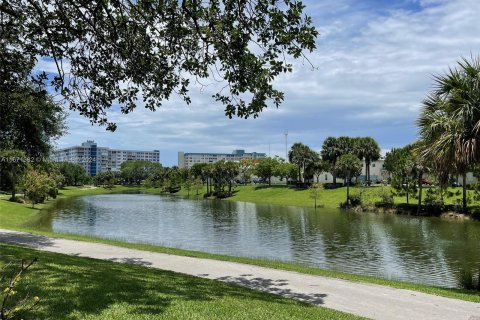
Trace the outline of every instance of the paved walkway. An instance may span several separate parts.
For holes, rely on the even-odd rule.
[[[480,320],[480,303],[475,303],[441,297],[418,292],[318,276],[309,275],[237,263],[171,255],[131,249],[102,244],[54,238],[0,229],[0,242],[24,246],[46,251],[140,265],[187,274],[200,277],[218,280],[268,292],[322,306],[375,319],[393,319],[450,320],[454,319],[475,320]]]

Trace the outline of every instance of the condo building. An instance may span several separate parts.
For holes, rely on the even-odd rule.
[[[79,146],[75,146],[54,151],[52,158],[57,162],[68,162],[80,165],[84,167],[88,175],[93,176],[99,173],[107,171],[120,171],[122,163],[128,160],[144,160],[157,163],[160,163],[160,151],[158,150],[147,151],[131,150],[112,149],[105,147],[100,147],[92,140],[88,140]]]
[[[178,152],[178,166],[181,168],[190,168],[193,164],[198,163],[213,163],[221,160],[232,161],[237,161],[250,159],[251,160],[259,159],[267,157],[265,153],[260,153],[254,152],[250,153],[246,153],[245,150],[235,150],[231,153],[192,153]]]

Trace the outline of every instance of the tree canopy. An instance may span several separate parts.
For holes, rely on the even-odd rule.
[[[461,174],[463,178],[463,211],[467,211],[466,173],[480,160],[480,107],[480,83],[479,79],[480,69],[480,58],[476,57],[470,60],[464,59],[458,62],[457,66],[444,75],[436,75],[435,80],[435,87],[424,100],[420,115],[417,121],[420,131],[420,136],[423,142],[423,147],[420,154],[435,163],[435,166],[441,168],[451,174]]]
[[[305,175],[307,167],[319,161],[319,154],[306,145],[298,142],[292,145],[291,149],[288,153],[289,161],[297,165],[298,167],[298,178],[300,182],[305,182]],[[302,174],[303,171],[303,176]]]
[[[350,183],[352,177],[358,176],[361,172],[362,167],[362,163],[360,159],[355,155],[351,153],[345,153],[337,159],[336,171],[337,170],[339,176],[344,179],[347,187],[347,197],[346,204],[349,205],[350,203],[349,187]]]
[[[416,160],[413,153],[413,145],[408,145],[402,148],[395,148],[386,154],[384,165],[385,170],[389,172],[391,176],[390,182],[393,188],[401,195],[405,195],[408,205],[410,195],[415,194],[416,190],[417,177],[416,170]]]
[[[11,85],[25,78],[19,74],[31,74],[38,57],[49,59],[56,65],[56,73],[47,74],[45,70],[35,75],[37,81],[51,84],[72,109],[89,118],[94,123],[106,125],[108,130],[115,130],[116,125],[108,120],[107,112],[113,103],[119,103],[123,114],[134,110],[140,99],[149,110],[154,110],[175,93],[188,104],[192,101],[188,91],[193,82],[202,86],[220,82],[220,88],[212,97],[225,106],[225,114],[230,117],[255,117],[270,104],[278,107],[283,99],[283,93],[273,87],[273,81],[279,74],[292,71],[292,60],[303,56],[305,52],[314,50],[317,33],[309,16],[305,15],[303,2],[292,0],[251,0],[247,1],[219,0],[210,1],[186,0],[155,1],[147,0],[132,1],[128,0],[85,1],[71,0],[13,0],[0,2],[0,14],[2,38],[0,45],[3,79]]]

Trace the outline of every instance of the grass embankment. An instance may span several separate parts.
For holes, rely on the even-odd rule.
[[[480,293],[476,292],[457,289],[451,289],[385,279],[369,276],[349,274],[341,272],[314,268],[298,264],[277,261],[229,256],[193,251],[117,241],[69,234],[61,234],[46,230],[39,230],[30,224],[41,216],[40,208],[46,208],[52,205],[55,200],[51,200],[35,209],[31,209],[31,205],[14,203],[7,201],[8,197],[0,197],[0,228],[22,231],[49,236],[100,243],[104,243],[129,248],[163,253],[243,263],[310,274],[388,286],[396,288],[413,290],[436,295],[469,301],[480,302]],[[308,190],[297,191],[283,187],[263,188],[256,188],[252,186],[242,186],[236,196],[229,199],[241,201],[252,201],[256,198],[258,203],[270,203],[288,205],[300,205],[305,201],[309,200],[304,206],[309,206],[313,200],[308,198]],[[102,188],[92,189],[71,188],[61,191],[61,197],[95,194],[113,193],[127,191],[138,190],[139,188],[122,187],[118,186],[111,190],[107,190]],[[331,193],[340,196],[345,190],[341,189],[326,190],[324,197]],[[148,193],[158,193],[157,189],[148,189]],[[266,199],[268,193],[277,194],[269,199]],[[296,198],[288,197],[292,193],[296,194]],[[332,200],[332,207],[336,207],[333,203],[337,200]],[[241,190],[248,191],[242,195]],[[255,192],[262,192],[257,196]]]
[[[120,264],[106,261],[43,252],[0,244],[0,268],[10,262],[15,261],[17,266],[20,258],[29,259],[36,257],[41,258],[24,276],[16,297],[21,298],[28,294],[32,297],[37,295],[41,299],[37,309],[30,314],[21,315],[25,318],[52,319],[360,319],[360,317],[325,308],[321,308],[274,295],[219,282],[140,266]]]
[[[313,207],[315,201],[310,197],[310,193],[308,189],[297,189],[293,187],[288,187],[284,185],[247,185],[245,186],[236,186],[234,192],[234,196],[224,199],[225,200],[251,202],[255,203],[270,204],[288,206]],[[337,208],[340,203],[345,201],[346,196],[346,192],[344,188],[332,189],[324,190],[320,197],[317,201],[317,205],[322,205],[327,208]],[[174,195],[187,196],[187,191],[183,189]],[[159,193],[158,189],[148,188],[145,192],[152,193]],[[204,188],[199,191],[199,197],[203,198],[207,188]],[[190,198],[196,198],[196,190],[190,190]],[[361,189],[352,186],[352,190]]]
[[[282,185],[246,185],[246,186],[236,186],[233,196],[224,200],[241,201],[268,204],[291,206],[310,207],[314,207],[314,201],[310,196],[310,190],[306,189],[299,189]],[[338,208],[339,204],[346,201],[346,187],[342,187],[335,189],[327,189],[322,192],[317,200],[317,206],[323,206],[326,208]],[[386,193],[391,191],[391,186],[376,186],[367,188],[354,186],[350,188],[350,195],[357,195],[363,192],[363,200],[369,204],[374,205],[375,202],[381,201],[380,194],[382,190]],[[459,194],[444,199],[446,204],[455,204],[457,199],[461,199],[461,188],[448,188],[450,192]],[[407,203],[405,196],[394,196],[394,201],[395,205]],[[176,193],[178,195],[187,196],[187,191],[183,189]],[[150,193],[158,193],[158,189],[145,189]],[[190,190],[190,197],[196,197],[196,191]],[[423,194],[423,199],[425,199],[428,187],[424,187]],[[418,200],[411,197],[410,204],[416,204]],[[206,191],[205,187],[199,193],[201,198]],[[473,191],[468,190],[469,195],[473,197]],[[470,205],[475,206],[479,204],[478,202],[474,202]]]
[[[40,211],[49,207],[53,204],[55,200],[49,200],[44,203],[36,204],[34,208],[28,203],[22,204],[8,201],[11,195],[0,195],[0,227],[14,230],[25,231],[32,229],[27,227],[28,222],[34,221],[37,218]],[[132,190],[132,187],[117,186],[110,190],[104,188],[86,187],[69,187],[59,191],[58,199],[68,197],[87,195],[91,195],[111,193],[118,193]]]

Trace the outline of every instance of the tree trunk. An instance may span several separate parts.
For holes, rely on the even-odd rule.
[[[368,187],[369,183],[369,178],[368,169],[369,171],[368,163],[369,162],[365,161],[365,183]]]
[[[463,207],[463,213],[467,213],[467,195],[466,178],[466,173],[463,173],[462,175],[463,183],[462,187],[463,191],[462,203]]]
[[[349,191],[349,187],[350,173],[348,173],[346,179],[347,177],[347,202],[346,200],[347,206],[348,206],[350,202]]]
[[[16,191],[16,187],[15,182],[12,182],[12,187],[11,196],[12,198],[10,199],[14,200],[15,199]]]
[[[422,180],[423,172],[421,171],[420,170],[418,179],[419,189],[418,203],[417,210],[417,215],[420,215],[421,208],[422,202],[422,193],[423,185]]]
[[[268,180],[269,180],[269,186],[271,186],[271,175]]]
[[[304,161],[303,166],[302,179],[302,183],[305,184],[305,173],[306,165]]]
[[[367,166],[368,178],[368,182],[370,186],[371,183],[370,168],[370,162],[368,162]]]
[[[405,185],[407,205],[409,204],[409,188],[408,179],[405,179]]]
[[[335,169],[336,161],[333,161],[332,166],[332,172],[333,180],[333,184],[336,185],[336,171]]]

